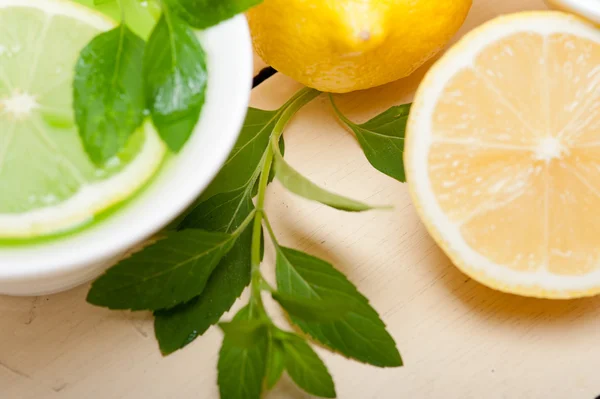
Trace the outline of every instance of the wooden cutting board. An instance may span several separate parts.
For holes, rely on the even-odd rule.
[[[554,302],[522,298],[492,291],[461,274],[435,245],[416,215],[405,186],[375,171],[366,161],[354,139],[334,118],[325,98],[319,98],[301,111],[286,131],[287,157],[292,164],[323,187],[373,203],[394,203],[396,211],[344,214],[298,198],[273,183],[268,192],[268,212],[282,242],[328,259],[353,280],[383,316],[404,357],[405,368],[383,370],[356,363],[318,349],[333,374],[340,399],[405,398],[493,399],[497,398],[592,399],[600,394],[600,298],[563,302]],[[218,398],[215,365],[222,334],[214,328],[188,348],[165,359],[159,355],[149,315],[105,311],[85,304],[86,286],[51,297],[23,298],[0,297],[0,399],[58,398],[73,399],[93,398],[114,399]],[[338,97],[339,105],[351,119],[361,122],[395,104],[409,102],[426,68],[409,78],[383,87]],[[458,36],[498,14],[531,9],[545,9],[542,0],[476,0],[468,20]],[[276,108],[301,86],[278,73],[253,91],[252,106],[263,108]],[[266,398],[305,398],[286,377]],[[270,275],[273,256],[266,256],[266,270]]]

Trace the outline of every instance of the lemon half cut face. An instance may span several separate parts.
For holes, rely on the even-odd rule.
[[[431,69],[418,91],[411,113],[407,133],[405,166],[413,198],[430,232],[459,268],[484,284],[508,292],[537,297],[570,298],[600,293],[600,108],[600,30],[584,20],[558,12],[534,12],[501,17],[480,27],[466,36]]]

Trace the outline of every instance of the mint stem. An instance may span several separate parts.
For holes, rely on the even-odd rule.
[[[278,241],[276,239],[276,235],[275,237],[274,231],[266,214],[263,214],[263,217],[264,223],[270,236],[272,240],[276,246],[278,245]]]
[[[348,125],[353,126],[355,126],[355,123],[351,121],[340,111],[335,102],[332,94],[330,92],[329,95],[329,99],[333,109],[335,113],[341,121],[342,121]]]
[[[255,304],[258,308],[260,312],[264,312],[264,308],[260,294],[263,280],[260,272],[261,254],[262,222],[265,215],[264,210],[265,197],[274,155],[273,145],[267,147],[267,152],[264,158],[258,189],[258,194],[256,204],[257,211],[254,220],[251,253],[252,274],[251,285],[251,304]],[[273,130],[271,137],[271,142],[278,143],[284,129],[293,116],[305,105],[321,94],[319,91],[311,88],[304,88],[294,95],[291,100],[287,102],[281,115]]]
[[[240,225],[232,234],[232,236],[239,237],[244,231],[248,226],[256,215],[257,211],[253,210]]]

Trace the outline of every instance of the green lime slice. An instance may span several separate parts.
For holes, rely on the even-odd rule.
[[[28,238],[50,235],[70,230],[93,220],[95,215],[127,199],[137,191],[156,173],[167,150],[149,121],[133,135],[126,148],[100,168],[91,162],[84,150],[74,123],[72,107],[72,83],[75,64],[82,48],[97,34],[115,26],[113,21],[94,11],[69,1],[57,0],[0,0],[0,238]]]

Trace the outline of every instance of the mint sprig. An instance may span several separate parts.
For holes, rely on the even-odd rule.
[[[302,107],[321,94],[316,90],[304,88],[279,109],[273,111],[249,110],[242,132],[226,164],[211,185],[193,207],[180,218],[166,238],[153,244],[109,270],[93,284],[89,294],[90,302],[106,307],[155,310],[155,332],[161,351],[166,355],[186,346],[220,320],[241,294],[245,287],[249,286],[249,303],[230,321],[219,324],[225,335],[219,356],[218,369],[218,383],[222,398],[259,398],[264,389],[270,389],[276,384],[283,372],[287,372],[300,388],[313,395],[325,397],[336,397],[333,380],[325,365],[302,336],[283,330],[273,323],[263,304],[263,294],[268,293],[288,313],[290,321],[316,342],[347,357],[381,367],[396,367],[403,364],[394,342],[377,313],[349,280],[329,263],[308,254],[280,245],[264,209],[267,186],[272,178],[272,170],[284,160],[279,143],[285,126]],[[262,266],[264,230],[276,246],[276,287],[271,287],[262,276]],[[308,199],[330,205],[332,193],[315,195],[310,182],[296,171],[298,177],[285,181],[284,187]],[[207,234],[213,237],[224,237],[217,246],[209,240],[193,242],[169,238],[188,234]],[[370,206],[336,206],[336,208],[351,211],[368,211]],[[198,253],[206,250],[207,246],[213,249],[209,257],[197,257]],[[161,268],[169,278],[155,278]],[[346,198],[348,204],[362,204]],[[186,259],[202,260],[186,263]]]

